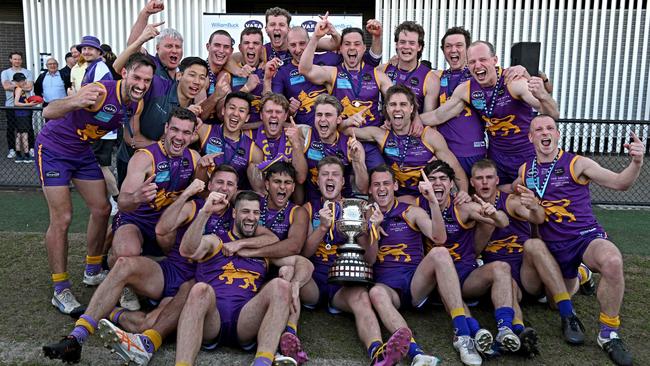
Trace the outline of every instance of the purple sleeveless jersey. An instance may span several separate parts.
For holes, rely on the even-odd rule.
[[[289,229],[293,222],[293,217],[295,210],[298,206],[289,201],[285,207],[279,210],[274,210],[268,207],[268,197],[264,197],[260,199],[261,210],[259,224],[260,225],[266,227],[274,233],[281,240],[285,240],[288,236]]]
[[[435,159],[434,151],[433,147],[429,146],[422,140],[408,135],[402,136],[396,134],[392,131],[386,131],[382,142],[379,146],[385,161],[394,173],[399,186],[397,193],[398,196],[405,195],[413,195],[417,196],[419,194],[418,185],[421,176],[420,169],[424,168],[427,164]],[[424,135],[430,127],[427,126],[423,132]]]
[[[331,76],[333,88],[332,93],[341,103],[344,109],[342,113],[343,118],[349,117],[360,111],[367,106],[371,108],[364,113],[366,126],[381,126],[383,123],[379,110],[380,89],[376,76],[376,71],[374,67],[363,62],[360,71],[349,71],[341,64],[337,66],[336,73]]]
[[[287,99],[294,98],[300,101],[301,105],[294,117],[297,124],[306,124],[313,127],[314,121],[314,111],[313,107],[316,99],[319,95],[328,93],[327,89],[323,86],[313,84],[298,72],[298,65],[291,60],[280,67],[272,82],[272,90],[274,93],[283,94]],[[315,54],[313,63],[316,65],[335,66],[339,60],[339,54],[332,52],[327,52],[320,54]]]
[[[263,154],[263,161],[271,161],[277,158],[282,154],[291,160],[292,156],[292,147],[290,142],[283,132],[278,139],[272,139],[268,138],[263,128],[259,128],[255,140],[255,144],[259,147]]]
[[[425,65],[418,62],[418,64],[416,68],[412,70],[403,70],[389,63],[385,67],[383,71],[391,80],[394,85],[405,85],[415,93],[418,106],[418,112],[422,114],[424,106],[424,99],[427,93],[425,85],[427,78],[433,77],[431,69]]]
[[[263,53],[264,63],[265,63],[274,58],[280,59],[285,65],[291,62],[292,58],[291,53],[287,50],[281,50],[277,51],[273,48],[270,42],[263,45],[263,49],[264,55]]]
[[[336,143],[330,145],[321,141],[317,130],[312,128],[306,140],[308,148],[306,154],[309,176],[306,182],[307,190],[307,201],[319,200],[322,196],[318,186],[318,162],[327,156],[335,156],[342,162],[345,167],[344,173],[345,183],[342,193],[342,197],[351,197],[353,193],[352,191],[351,178],[353,171],[349,158],[349,154],[347,145],[348,137],[337,132],[337,138]]]
[[[254,143],[250,136],[241,131],[239,140],[235,141],[231,140],[223,135],[223,125],[210,125],[207,136],[201,142],[201,151],[203,155],[215,153],[223,153],[214,159],[215,165],[228,164],[234,168],[237,172],[241,182],[247,181],[247,177],[246,173],[248,165],[252,160],[253,145]]]
[[[466,106],[461,114],[438,126],[438,130],[444,137],[451,151],[458,157],[469,157],[486,154],[486,147],[484,129],[484,123],[478,114],[470,108]],[[473,78],[468,69],[466,68],[460,70],[451,70],[437,71],[440,78],[440,86],[439,99],[440,105],[443,105],[451,96],[458,85]]]
[[[395,277],[396,271],[400,272],[405,269],[410,269],[414,270],[422,260],[424,255],[422,236],[421,232],[406,217],[407,211],[412,207],[405,203],[399,203],[395,201],[390,210],[384,214],[384,219],[381,225],[382,229],[389,235],[381,238],[377,255],[377,260],[374,265],[374,274],[376,282],[389,282],[391,278]]]
[[[37,145],[41,144],[48,149],[62,155],[73,156],[80,155],[90,150],[90,142],[99,139],[108,133],[118,128],[125,123],[130,123],[131,117],[142,110],[143,102],[136,102],[122,103],[120,92],[121,81],[101,81],[94,83],[105,90],[104,99],[96,109],[81,109],[67,113],[64,117],[48,121],[39,134]]]
[[[503,76],[500,76],[495,87],[485,88],[481,87],[475,79],[470,79],[470,104],[480,115],[485,122],[489,141],[489,153],[495,157],[513,153],[520,155],[527,154],[534,155],[534,148],[528,139],[528,134],[531,120],[536,114],[532,107],[523,101],[513,97],[503,80]],[[497,74],[501,75],[500,67]]]
[[[522,171],[522,180],[529,189],[533,190],[540,199],[546,215],[545,223],[538,226],[542,240],[550,242],[570,240],[594,232],[604,232],[598,223],[592,209],[589,186],[589,181],[581,181],[574,174],[574,163],[582,157],[564,151],[559,149],[557,161],[553,163],[546,163],[538,164],[535,158],[524,164]]]

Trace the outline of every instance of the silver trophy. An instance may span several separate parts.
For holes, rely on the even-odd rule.
[[[337,248],[338,257],[329,270],[328,278],[328,282],[343,285],[369,285],[374,283],[373,278],[373,270],[364,259],[363,255],[366,251],[361,246],[355,243],[355,239],[359,234],[367,231],[367,223],[364,214],[368,205],[367,201],[360,199],[345,199],[340,203],[341,213],[341,217],[335,220],[336,230],[347,236],[348,241]]]

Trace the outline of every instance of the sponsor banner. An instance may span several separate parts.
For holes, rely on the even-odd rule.
[[[235,48],[239,44],[240,34],[243,29],[247,27],[257,27],[262,29],[265,44],[270,41],[264,29],[265,23],[265,18],[264,14],[232,14],[210,13],[203,13],[202,21],[203,25],[202,42],[207,43],[210,35],[215,31],[220,29],[226,31],[232,36],[235,41]],[[328,19],[340,33],[344,28],[353,27],[364,28],[361,14],[349,15],[340,15],[330,14]],[[319,19],[319,14],[303,14],[301,15],[292,15],[292,20],[290,26],[303,26],[311,35]]]

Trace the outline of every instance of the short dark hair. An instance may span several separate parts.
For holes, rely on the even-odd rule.
[[[313,106],[314,112],[319,105],[330,105],[335,108],[337,112],[337,116],[340,116],[344,109],[340,101],[334,96],[326,93],[318,95],[316,99]]]
[[[11,59],[13,55],[17,55],[21,57],[22,59],[23,57],[23,56],[22,52],[18,51],[11,51],[8,58]]]
[[[413,106],[413,110],[410,117],[412,123],[415,118],[419,107],[418,106],[417,98],[411,89],[403,84],[397,84],[388,88],[385,94],[384,102],[382,107],[384,116],[387,116],[387,112],[386,108],[391,97],[396,94],[404,94]]]
[[[232,92],[227,95],[224,102],[224,106],[227,105],[230,100],[234,98],[239,99],[241,99],[247,102],[250,111],[252,99],[252,96],[248,93],[243,92],[239,91],[235,91],[237,92]]]
[[[344,29],[343,29],[341,33],[341,42],[343,39],[347,34],[356,33],[360,34],[363,40],[364,34],[364,33],[362,29],[357,27],[348,27]]]
[[[179,66],[179,72],[183,72],[188,68],[194,65],[199,65],[205,68],[206,70],[206,75],[209,68],[209,67],[207,63],[204,59],[197,57],[196,57],[190,56],[192,57],[187,57],[182,60]]]
[[[425,32],[423,27],[415,22],[411,21],[404,21],[396,27],[394,34],[394,42],[397,43],[399,39],[399,34],[403,32],[410,32],[417,33],[418,37],[418,43],[422,48],[417,54],[417,58],[419,59],[421,58],[423,49],[425,44],[424,40],[425,36]]]
[[[259,35],[263,43],[263,34],[261,29],[260,28],[252,27],[247,27],[242,30],[242,31],[240,35],[240,44],[242,41],[244,36],[247,35]]]
[[[237,183],[239,183],[239,175],[236,169],[230,165],[228,164],[220,164],[215,167],[215,168],[211,173],[209,181],[211,181],[216,174],[216,173],[221,172],[226,172],[231,173],[235,175],[237,179]]]
[[[127,71],[131,71],[140,66],[151,67],[155,73],[156,66],[150,57],[139,52],[137,52],[128,57],[124,67]]]
[[[345,170],[345,166],[344,165],[338,157],[331,155],[325,157],[319,161],[317,167],[319,171],[323,166],[328,165],[336,165],[340,167],[342,172],[346,171]]]
[[[474,163],[471,168],[471,175],[474,176],[475,172],[480,169],[482,169],[493,168],[496,172],[497,168],[496,164],[493,160],[486,158],[479,160]]]
[[[278,7],[274,7],[266,10],[265,15],[265,22],[268,23],[268,17],[271,16],[284,16],[287,20],[287,25],[289,26],[291,22],[292,17],[288,11],[282,8]]]
[[[19,72],[18,72],[13,75],[13,81],[15,82],[19,82],[23,81],[27,79],[25,75],[23,73]]]
[[[441,40],[441,50],[444,50],[444,46],[446,38],[449,36],[457,34],[463,35],[465,39],[465,44],[468,48],[471,43],[471,36],[469,32],[465,28],[457,26],[454,27],[450,28],[449,28],[443,36]]]
[[[369,181],[372,181],[372,178],[373,174],[378,173],[388,173],[390,174],[393,181],[395,181],[395,174],[392,169],[390,169],[386,164],[382,164],[373,168],[368,172],[369,176]]]
[[[233,46],[235,42],[235,41],[230,34],[230,33],[225,30],[220,29],[215,31],[210,35],[209,39],[208,44],[211,44],[214,36],[218,35],[222,35],[228,37],[231,41],[231,46]]]
[[[244,201],[255,201],[259,203],[260,201],[260,195],[253,191],[248,190],[244,190],[244,191],[239,192],[236,197],[234,203],[235,208],[238,206],[239,202]]]
[[[186,108],[178,106],[179,107],[174,108],[170,114],[167,124],[169,124],[172,118],[176,117],[175,118],[183,120],[188,120],[192,122],[193,122],[195,128],[198,121],[197,117],[193,112]]]
[[[455,178],[455,173],[449,164],[441,160],[435,160],[425,166],[424,171],[427,176],[433,172],[441,172],[448,176],[452,182]]]
[[[292,164],[284,161],[280,161],[272,164],[269,166],[265,173],[265,180],[269,180],[273,174],[285,174],[291,177],[295,183],[296,179],[296,171]]]
[[[73,57],[71,52],[67,52],[69,53],[66,53],[64,58],[67,60],[69,58]]]

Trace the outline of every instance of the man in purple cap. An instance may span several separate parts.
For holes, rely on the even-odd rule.
[[[97,37],[87,35],[83,37],[80,43],[76,47],[77,49],[89,64],[86,70],[84,77],[81,85],[102,80],[113,80],[110,70],[101,57],[103,53],[101,47],[101,43]]]

